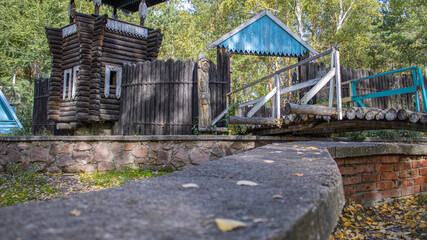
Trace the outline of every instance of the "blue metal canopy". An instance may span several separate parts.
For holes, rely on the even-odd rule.
[[[12,128],[17,128],[22,129],[23,127],[12,108],[11,107],[5,97],[3,93],[0,88],[0,133],[9,133]]]
[[[315,55],[317,52],[283,23],[268,11],[264,11],[250,19],[241,25],[212,43],[207,48],[209,49],[213,47],[221,47],[228,48],[229,52],[240,54],[262,55],[277,56],[302,57],[305,53],[310,52]]]

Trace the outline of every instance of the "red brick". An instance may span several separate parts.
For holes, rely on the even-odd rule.
[[[420,160],[416,161],[413,161],[413,168],[416,168],[427,167],[427,160]]]
[[[415,184],[418,185],[425,183],[427,183],[427,176],[419,176],[421,177],[414,178]]]
[[[381,177],[381,175],[379,174],[363,174],[363,182],[375,182],[380,181]]]
[[[427,168],[420,168],[419,171],[420,176],[424,176],[427,175]]]
[[[411,195],[419,193],[420,187],[421,186],[411,186],[413,187],[409,187],[403,188],[401,189],[402,193],[402,197],[403,196]]]
[[[359,173],[374,172],[375,168],[375,165],[371,164],[366,164],[368,165],[358,165],[357,168],[357,172]]]
[[[357,192],[366,192],[375,190],[375,183],[369,183],[367,184],[363,184],[357,185]]]
[[[386,181],[388,182],[380,182],[376,183],[376,189],[379,191],[383,190],[392,189],[394,188],[394,182],[390,181]]]
[[[401,188],[411,186],[415,185],[414,184],[414,179],[400,179],[402,180],[398,180],[396,184],[396,187]]]
[[[356,184],[361,182],[361,176],[352,176],[350,177],[343,177],[343,185],[349,185]]]
[[[347,196],[352,195],[356,193],[356,188],[354,187],[350,187],[346,186],[345,188],[344,186],[344,195]]]
[[[383,157],[382,155],[381,162],[384,163],[395,163],[399,162],[399,156],[389,155],[384,155]]]
[[[356,203],[362,203],[362,195],[352,195],[351,197],[350,195],[347,199]]]
[[[338,166],[344,165],[345,159],[343,158],[337,158],[333,159],[335,160]]]
[[[398,170],[398,171],[402,170],[411,169],[412,167],[412,166],[411,162],[402,162],[400,163],[395,163],[394,166],[394,170]]]
[[[427,183],[422,184],[420,185],[421,191],[422,192],[427,192]]]
[[[339,169],[342,175],[352,175],[357,173],[357,168],[355,167],[340,167]]]
[[[399,173],[397,172],[383,172],[381,175],[381,180],[394,180],[398,179]]]
[[[400,171],[400,178],[413,178],[418,176],[418,171],[416,170],[403,170],[405,171]]]
[[[393,165],[391,164],[377,164],[376,167],[376,171],[379,172],[389,172],[393,171]]]
[[[399,189],[395,189],[391,190],[386,190],[382,192],[382,194],[383,198],[387,198],[400,197],[401,195],[401,190]]]
[[[367,201],[374,200],[378,200],[382,199],[382,193],[380,192],[367,192],[369,193],[364,193],[362,197],[363,200]]]

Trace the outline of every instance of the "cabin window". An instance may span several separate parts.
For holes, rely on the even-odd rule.
[[[110,88],[115,85],[115,94],[118,100],[120,98],[121,94],[122,71],[122,67],[118,66],[106,65],[105,70],[105,80],[104,93],[106,98],[108,98],[110,94]]]
[[[78,76],[78,72],[80,68],[79,66],[75,66],[73,69],[73,80],[72,91],[71,98],[74,100],[76,96],[77,88]]]
[[[71,94],[72,74],[72,69],[68,69],[64,71],[63,91],[63,100],[70,99]]]

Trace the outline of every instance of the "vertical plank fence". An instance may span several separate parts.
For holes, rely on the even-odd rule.
[[[198,113],[197,78],[196,63],[190,60],[184,62],[170,59],[165,62],[160,60],[141,62],[135,64],[125,63],[123,69],[122,95],[119,121],[115,124],[114,134],[123,135],[188,135],[193,133],[193,126],[195,126]],[[217,79],[218,73],[214,63],[210,61],[209,80],[209,85],[211,93],[211,106],[213,115],[218,114],[226,108],[226,102],[227,82],[222,82]]]
[[[36,135],[44,131],[49,132],[53,134],[56,132],[55,122],[48,120],[48,106],[49,88],[49,84],[50,78],[39,78],[34,80],[34,98],[33,109],[32,130],[32,134]]]

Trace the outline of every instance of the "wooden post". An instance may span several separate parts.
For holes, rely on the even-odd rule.
[[[145,0],[141,0],[139,7],[139,11],[140,23],[141,26],[144,26],[145,19],[147,15],[147,12],[148,8],[146,4],[146,1]]]
[[[76,11],[76,6],[74,0],[70,0],[70,3],[68,8],[68,12],[69,20],[70,24],[74,22]]]
[[[331,79],[329,83],[330,83],[329,90],[329,102],[328,106],[331,107],[333,107],[334,97],[334,79]],[[331,54],[331,71],[335,66],[335,60],[334,62],[335,54],[335,48],[333,48],[333,52]]]
[[[336,82],[336,94],[337,104],[338,120],[342,120],[343,119],[342,112],[342,102],[341,83],[341,78],[340,63],[340,59],[339,52],[337,49],[335,52],[334,50],[335,60],[335,66],[336,72],[335,76]],[[333,82],[332,79],[331,82]]]
[[[275,76],[275,86],[277,90],[276,93],[275,100],[275,104],[273,110],[274,110],[273,113],[274,114],[273,117],[274,117],[279,120],[280,120],[280,95],[280,81],[279,76],[277,73]]]
[[[198,117],[199,115],[198,125],[203,128],[207,127],[211,122],[211,110],[210,101],[209,78],[209,62],[205,55],[201,51],[198,57],[197,66],[197,70],[198,92],[199,112]]]
[[[228,83],[227,85],[228,87],[227,92],[230,92],[232,88],[232,85],[230,77],[230,55],[227,48],[222,48],[218,47],[217,50],[217,68],[219,79],[219,81]]]
[[[95,8],[94,10],[94,14],[99,15],[99,10],[102,0],[93,0],[94,8]]]

